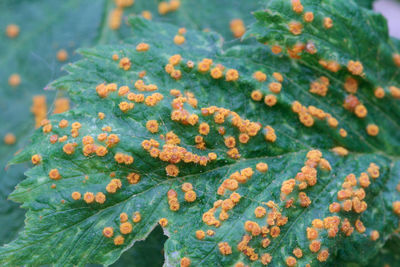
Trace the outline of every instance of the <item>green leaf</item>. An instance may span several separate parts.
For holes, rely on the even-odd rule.
[[[32,2],[11,0],[6,0],[0,2],[0,28],[5,30],[9,24],[17,24],[21,33],[15,38],[9,38],[4,34],[0,34],[0,55],[1,59],[0,85],[2,89],[0,93],[0,105],[2,109],[0,121],[3,127],[0,131],[0,138],[11,132],[16,138],[16,144],[10,145],[0,144],[0,185],[0,212],[1,224],[6,226],[0,229],[0,244],[6,243],[14,238],[18,230],[23,226],[24,212],[15,204],[6,199],[17,183],[24,178],[23,172],[29,167],[25,164],[6,168],[7,163],[19,149],[26,145],[35,125],[34,117],[29,108],[32,104],[32,97],[36,95],[43,95],[47,97],[48,108],[53,109],[52,103],[57,93],[53,91],[43,90],[47,84],[62,74],[61,67],[67,62],[59,62],[56,57],[58,51],[62,49],[66,50],[68,54],[68,61],[75,61],[80,57],[74,52],[76,48],[89,46],[99,43],[107,43],[118,42],[122,39],[132,34],[131,28],[122,22],[118,30],[110,30],[109,23],[111,12],[116,8],[115,1],[110,0],[92,1],[65,0],[61,4],[50,0],[44,0]],[[234,38],[229,27],[230,19],[243,19],[246,25],[250,24],[254,19],[250,12],[256,9],[258,1],[247,1],[245,5],[239,2],[219,1],[210,5],[208,1],[183,1],[179,10],[162,15],[158,15],[158,1],[137,0],[134,5],[124,8],[124,19],[131,14],[140,14],[145,10],[151,11],[154,20],[164,20],[179,25],[198,29],[209,28],[221,31],[227,40]],[[9,77],[16,72],[21,77],[21,83],[14,88],[8,84]],[[215,19],[216,15],[224,14],[224,19]]]
[[[265,10],[255,12],[256,22],[245,35],[254,36],[261,42],[281,46],[285,52],[288,49],[293,50],[296,44],[304,44],[303,48],[291,53],[302,58],[298,61],[313,67],[322,68],[321,60],[338,64],[341,69],[338,73],[353,74],[354,78],[359,78],[369,86],[377,88],[381,87],[390,95],[390,86],[399,86],[398,74],[399,68],[394,61],[394,55],[399,53],[399,49],[388,35],[386,20],[383,16],[372,11],[361,9],[352,1],[311,0],[301,1],[304,8],[304,13],[295,13],[290,1],[265,1]],[[355,71],[347,70],[351,61],[360,62],[363,68],[359,74]],[[398,107],[386,107],[377,103],[373,103],[388,114],[392,113],[399,114]],[[314,16],[313,22],[305,22],[303,16],[305,12],[312,12]],[[292,33],[289,25],[296,25],[302,27],[300,31]],[[332,23],[325,23],[329,18]],[[329,24],[332,28],[325,28]],[[399,98],[398,91],[395,96]],[[352,20],[354,16],[358,20]],[[365,85],[360,83],[360,87]]]
[[[244,225],[247,220],[255,221],[261,226],[266,225],[266,218],[255,218],[255,207],[262,206],[271,212],[264,203],[274,201],[282,215],[288,218],[278,237],[270,237],[271,243],[268,248],[261,247],[261,236],[255,236],[249,244],[260,257],[265,253],[270,253],[274,266],[283,266],[295,247],[303,249],[303,257],[297,260],[300,265],[317,261],[317,254],[310,251],[306,232],[313,220],[336,215],[343,221],[347,218],[353,227],[358,218],[366,227],[365,233],[353,232],[348,238],[341,229],[335,238],[328,238],[326,229],[319,232],[322,249],[329,249],[329,262],[339,259],[347,261],[365,262],[379,251],[387,237],[398,226],[398,218],[392,210],[392,203],[399,198],[396,189],[400,172],[400,163],[398,159],[399,137],[391,130],[398,128],[393,113],[387,114],[375,107],[375,100],[368,94],[368,119],[372,119],[381,127],[378,136],[372,137],[365,133],[366,122],[341,107],[345,93],[339,80],[330,75],[329,93],[322,99],[308,92],[309,83],[322,75],[321,70],[295,63],[285,57],[276,57],[263,45],[249,41],[241,46],[230,45],[223,49],[220,36],[213,33],[202,33],[190,30],[185,34],[186,42],[180,46],[174,45],[173,38],[178,30],[176,26],[132,19],[135,37],[120,45],[103,46],[80,50],[85,59],[67,67],[69,75],[54,82],[53,87],[67,89],[76,106],[72,111],[51,117],[52,132],[44,134],[41,129],[35,133],[32,144],[15,158],[15,162],[27,161],[34,154],[42,155],[42,163],[27,172],[28,178],[20,183],[11,197],[28,209],[26,227],[17,240],[0,249],[0,261],[3,265],[42,264],[83,265],[87,263],[111,264],[136,241],[145,238],[162,217],[169,220],[165,230],[169,237],[165,245],[166,266],[176,266],[184,256],[189,258],[194,266],[232,265],[240,261],[250,265],[250,259],[236,248],[245,233]],[[365,189],[368,208],[360,214],[353,211],[331,214],[328,206],[336,200],[346,176],[353,172],[358,178],[373,162],[379,166],[379,178],[371,179],[371,185]],[[219,156],[205,165],[178,162],[179,174],[175,177],[167,176],[166,167],[172,163],[151,157],[141,144],[144,140],[155,139],[163,148],[165,135],[172,130],[180,139],[180,146],[191,152],[207,157],[212,152]],[[255,173],[236,190],[242,197],[238,204],[226,213],[230,216],[217,227],[208,225],[202,221],[203,214],[213,207],[215,201],[229,198],[231,191],[227,189],[223,195],[218,194],[220,184],[234,173],[250,167]],[[100,98],[95,89],[101,83],[115,83],[119,86],[127,85],[133,93],[148,96],[155,92],[140,92],[133,87],[141,71],[145,71],[144,84],[156,84],[163,99],[152,108],[141,102],[125,113],[118,107],[122,101],[131,102],[113,91],[107,98]],[[331,166],[330,171],[317,167],[317,183],[302,190],[297,187],[285,200],[294,199],[293,207],[287,208],[280,192],[283,182],[296,176],[305,164],[307,152],[317,147]],[[210,106],[222,107],[236,112],[241,118],[273,127],[277,137],[275,142],[266,142],[264,135],[272,130],[262,129],[244,145],[238,141],[239,129],[232,125],[232,117],[227,117],[223,124],[215,123],[213,116],[203,116],[200,109]],[[198,115],[199,122],[193,126],[171,120],[171,89],[194,93],[198,106],[182,105],[189,113]],[[82,154],[82,137],[89,135],[96,139],[105,126],[110,126],[112,133],[117,134],[120,140],[104,157],[93,155],[87,157]],[[305,127],[292,110],[293,100],[320,108],[339,120],[339,127],[329,127],[326,120],[316,120],[312,127]],[[200,73],[196,67],[203,58],[213,58],[213,67],[220,62],[227,69],[237,69],[241,77],[235,82],[211,78],[209,73]],[[271,74],[278,71],[283,75],[282,92],[276,95],[278,102],[273,108],[252,100],[251,94],[256,88],[264,94],[270,94],[268,84],[277,80]],[[128,216],[133,228],[131,233],[124,235],[124,245],[117,246],[102,234],[104,227],[114,227],[114,237],[120,234],[120,215],[124,211]],[[107,198],[103,204],[71,199],[72,192],[103,192]],[[169,76],[164,68],[171,56],[179,53],[183,59],[175,68],[181,70],[182,77],[177,81]],[[217,128],[223,125],[226,132],[225,137],[234,135],[240,159],[232,159]],[[204,137],[206,150],[197,149],[195,140],[200,122],[206,122],[210,125],[210,133]],[[191,183],[197,196],[194,202],[185,201],[181,187],[184,182]],[[170,210],[167,193],[171,188],[177,192],[180,209],[174,212]],[[131,68],[124,72],[112,58],[114,54],[131,59]],[[113,194],[105,190],[113,175],[122,182],[122,188]],[[118,152],[134,157],[134,162],[128,165],[115,163],[114,157]],[[63,143],[50,144],[47,137],[52,134],[67,135],[69,139]],[[298,193],[304,191],[312,202],[307,208],[299,206]],[[157,120],[160,130],[153,135],[146,128],[147,120]],[[344,158],[328,150],[338,146],[346,147],[350,153]],[[199,241],[195,236],[197,230],[213,230],[215,234]],[[220,242],[228,242],[233,253],[225,256],[219,252]],[[68,155],[63,152],[64,143],[77,142],[74,154]],[[266,73],[268,82],[258,82],[252,77],[255,70]],[[131,185],[125,177],[132,172],[140,174],[140,182]],[[78,137],[71,138],[71,124],[76,121],[81,124]],[[50,179],[48,173],[55,168],[59,170],[62,179],[55,181]],[[140,42],[148,43],[151,48],[146,52],[137,52],[135,48]],[[270,168],[266,173],[256,170],[256,163],[265,162]],[[396,106],[396,100],[387,96],[381,101],[387,106]],[[58,124],[61,119],[68,119],[70,127],[61,129]],[[369,239],[373,230],[379,231],[381,238],[375,241]],[[134,212],[141,212],[141,221],[133,223]],[[347,129],[347,138],[340,137],[339,128]],[[193,70],[186,65],[189,59],[195,63]],[[98,119],[98,112],[104,112],[104,120]],[[221,210],[219,206],[215,214],[217,220]],[[262,265],[259,259],[253,265]]]

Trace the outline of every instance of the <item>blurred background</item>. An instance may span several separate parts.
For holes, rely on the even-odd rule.
[[[379,0],[374,3],[374,10],[382,14],[387,18],[388,22],[389,32],[391,36],[398,38],[400,38],[400,1],[392,0]]]

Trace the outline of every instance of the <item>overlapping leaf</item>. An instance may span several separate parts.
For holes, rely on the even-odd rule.
[[[253,237],[251,244],[260,258],[264,253],[270,253],[274,265],[281,266],[296,246],[302,248],[304,256],[298,260],[299,265],[316,261],[317,254],[309,252],[306,231],[313,219],[330,217],[329,204],[335,201],[346,175],[353,173],[358,177],[373,162],[380,166],[380,175],[366,190],[367,210],[361,214],[342,212],[337,214],[342,220],[348,218],[352,225],[359,217],[367,229],[364,233],[355,232],[348,238],[341,232],[334,238],[326,238],[326,232],[319,233],[323,248],[329,249],[329,261],[338,257],[344,260],[364,262],[369,258],[349,250],[356,248],[374,255],[397,225],[399,219],[392,211],[392,203],[397,197],[395,189],[399,173],[398,155],[399,139],[389,129],[399,127],[391,117],[372,106],[368,114],[381,126],[379,135],[373,138],[365,133],[365,122],[341,107],[344,94],[339,81],[331,80],[329,94],[323,99],[308,93],[309,83],[321,75],[318,71],[272,55],[263,45],[250,44],[222,49],[220,36],[214,34],[188,31],[184,45],[177,46],[172,42],[178,27],[135,19],[132,23],[138,37],[123,45],[105,46],[81,51],[85,59],[68,67],[69,75],[55,83],[55,87],[68,89],[73,101],[81,104],[68,113],[52,117],[52,133],[44,134],[40,131],[36,133],[32,145],[16,157],[15,162],[27,160],[34,154],[41,154],[43,162],[26,173],[28,177],[11,196],[29,209],[26,229],[15,242],[0,249],[2,263],[11,265],[52,263],[82,265],[86,263],[111,264],[137,240],[143,239],[161,218],[168,218],[168,225],[164,228],[170,237],[165,246],[167,267],[178,265],[182,257],[189,257],[195,266],[230,265],[240,261],[250,264],[250,260],[235,248],[245,233],[243,226],[248,219],[265,225],[265,218],[255,218],[254,209],[271,200],[275,202],[288,221],[268,248],[262,248],[260,236]],[[223,137],[216,132],[219,126],[212,116],[202,116],[200,108],[215,106],[232,110],[244,119],[272,126],[278,136],[275,142],[265,142],[262,129],[244,145],[237,140],[239,132],[227,118],[224,124],[226,135],[235,137],[240,156],[238,160],[228,157]],[[308,208],[301,208],[298,203],[291,208],[285,208],[285,202],[281,200],[280,189],[284,181],[295,176],[305,164],[307,151],[318,147],[332,166],[331,172],[318,169],[318,181],[316,185],[305,190],[312,202]],[[179,163],[179,176],[167,177],[165,168],[169,163],[153,158],[142,147],[142,141],[153,138],[164,145],[161,134],[165,135],[172,130],[180,139],[180,145],[188,151],[205,156],[214,151],[219,157],[205,165]],[[216,194],[221,183],[233,173],[249,167],[254,170],[253,176],[236,190],[243,198],[229,213],[229,217],[218,228],[205,224],[202,220],[203,214],[210,209],[215,201],[229,198],[229,189],[222,195]],[[152,108],[142,103],[136,103],[134,108],[125,113],[120,110],[119,104],[127,99],[114,92],[104,99],[99,98],[95,88],[102,83],[115,83],[119,86],[127,85],[137,94],[134,84],[142,71],[147,71],[143,79],[146,84],[155,84],[164,98]],[[205,151],[196,148],[195,137],[198,133],[198,124],[191,126],[171,120],[173,96],[169,93],[171,89],[194,93],[198,106],[183,106],[191,113],[199,115],[199,122],[208,122],[212,130],[204,137]],[[94,156],[87,157],[82,154],[82,137],[88,135],[96,138],[105,126],[111,126],[111,132],[119,136],[120,142],[103,157]],[[313,127],[305,127],[291,110],[293,100],[298,100],[304,105],[315,105],[339,120],[339,127],[329,127],[325,120],[316,120]],[[119,214],[126,211],[130,220],[135,212],[141,212],[141,221],[133,224],[132,233],[125,235],[124,245],[118,246],[102,235],[103,227],[114,227],[115,236],[119,234]],[[225,78],[213,79],[209,73],[201,73],[196,69],[202,58],[211,58],[215,64],[221,63],[227,69],[237,69],[240,76],[237,82],[226,82]],[[252,100],[250,94],[256,89],[265,94],[270,94],[268,84],[275,81],[272,72],[280,72],[284,79],[281,93],[276,95],[278,102],[273,108]],[[88,192],[103,192],[106,196],[106,202],[88,204],[81,200],[74,201],[70,196],[75,191],[84,194]],[[62,143],[49,144],[48,137],[53,134],[69,136],[67,142],[77,142],[74,155],[65,155]],[[184,58],[176,67],[183,76],[177,81],[165,72],[164,68],[171,56],[178,53]],[[63,118],[71,122],[78,121],[81,125],[78,138],[69,137],[71,128],[60,128],[57,123]],[[186,202],[180,186],[185,182],[191,182],[197,195],[195,202]],[[105,190],[112,172],[122,181],[122,188],[112,195]],[[171,188],[177,191],[180,209],[174,212],[169,209],[167,193]],[[129,58],[132,64],[128,71],[121,70],[117,61],[111,60],[114,54]],[[134,156],[134,162],[130,165],[117,164],[114,159],[117,152]],[[345,146],[351,151],[346,158],[327,151],[336,146]],[[147,120],[158,120],[159,132],[153,135],[145,127]],[[194,235],[197,230],[214,230],[215,234],[199,241]],[[132,172],[138,173],[142,176],[138,184],[129,184],[125,177]],[[232,254],[224,256],[219,251],[220,242],[226,242],[232,247]],[[255,70],[267,73],[267,82],[259,83],[252,77]],[[63,178],[57,181],[50,180],[47,172],[56,167]],[[146,52],[137,52],[135,46],[141,42],[147,42],[151,48]],[[258,162],[268,163],[269,169],[267,173],[258,172],[255,167]],[[369,235],[374,229],[382,233],[379,240],[371,241]],[[338,133],[340,127],[348,131],[346,139]],[[387,105],[395,105],[393,98],[382,99]],[[189,59],[195,63],[193,70],[186,65]],[[104,120],[98,119],[98,112],[104,112]],[[148,96],[155,92],[140,92]],[[258,259],[253,265],[262,265]],[[293,197],[298,202],[297,192]],[[386,220],[375,220],[382,216]]]

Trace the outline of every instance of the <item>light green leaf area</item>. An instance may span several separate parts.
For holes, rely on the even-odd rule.
[[[121,27],[117,30],[110,29],[109,24],[111,11],[116,7],[114,0],[96,0],[84,1],[70,0],[62,1],[46,0],[34,1],[6,0],[0,2],[0,55],[1,59],[0,84],[0,105],[1,111],[0,122],[3,126],[0,131],[0,136],[3,140],[6,134],[11,133],[16,136],[16,143],[12,145],[5,145],[2,140],[0,146],[0,205],[0,216],[1,224],[5,226],[0,229],[0,244],[6,243],[15,237],[16,233],[23,225],[24,213],[17,205],[7,200],[8,194],[13,190],[15,185],[24,178],[23,172],[27,169],[28,165],[22,165],[6,167],[7,163],[17,151],[28,143],[28,138],[34,129],[35,119],[30,110],[33,95],[43,95],[47,97],[47,106],[49,110],[53,108],[52,104],[56,95],[54,91],[44,90],[48,83],[59,77],[63,73],[61,67],[68,62],[77,60],[79,56],[74,52],[76,48],[89,46],[99,43],[108,43],[117,42],[126,37],[132,35],[132,30],[127,24],[122,22]],[[229,25],[230,19],[239,18],[243,19],[248,26],[254,19],[249,11],[255,10],[257,1],[247,1],[246,5],[240,2],[220,1],[212,5],[205,1],[182,1],[181,8],[162,16],[158,14],[158,1],[137,0],[133,6],[124,9],[123,16],[124,21],[129,15],[147,10],[151,12],[154,20],[165,20],[180,26],[191,27],[198,29],[209,28],[221,31],[227,40],[233,38]],[[15,38],[10,38],[5,35],[6,27],[11,24],[16,24],[19,28],[19,35]],[[9,85],[8,80],[12,74],[18,74],[21,80],[20,84],[15,87]],[[68,58],[66,62],[60,62],[57,58],[57,52],[62,49],[67,50]],[[215,20],[216,15],[224,13],[225,20]],[[61,91],[60,96],[66,96]]]
[[[194,266],[228,266],[240,261],[261,267],[261,257],[269,253],[275,266],[283,266],[295,247],[303,249],[303,257],[296,260],[300,264],[322,265],[317,259],[318,254],[310,251],[306,232],[314,219],[323,219],[329,216],[340,216],[337,236],[329,238],[325,229],[318,230],[322,250],[329,250],[328,264],[338,258],[343,260],[365,262],[377,252],[398,225],[398,218],[392,210],[392,203],[400,198],[395,189],[400,171],[398,156],[399,141],[392,129],[398,127],[389,115],[370,107],[369,114],[380,126],[379,136],[371,137],[365,133],[365,122],[341,108],[343,91],[336,80],[332,80],[329,94],[322,100],[308,92],[309,82],[319,77],[320,73],[271,54],[264,45],[250,44],[222,49],[221,37],[213,33],[202,33],[190,30],[185,34],[186,42],[180,46],[175,45],[171,37],[179,28],[132,18],[132,24],[137,37],[121,45],[102,46],[80,50],[85,59],[67,67],[69,75],[58,80],[52,87],[67,89],[74,103],[81,103],[69,112],[51,117],[52,133],[43,133],[41,127],[34,136],[32,144],[14,159],[14,163],[28,161],[33,154],[40,154],[43,162],[27,172],[28,178],[19,184],[11,199],[22,203],[28,210],[25,229],[16,240],[0,249],[0,263],[9,266],[27,264],[83,265],[89,263],[111,264],[137,241],[145,238],[162,217],[169,221],[164,229],[169,237],[165,245],[166,266],[177,266],[183,257],[189,258]],[[367,209],[361,213],[352,211],[333,214],[328,210],[331,202],[338,202],[337,195],[347,175],[353,173],[358,177],[367,170],[372,162],[379,166],[380,178],[370,179],[371,185],[365,189]],[[255,235],[248,244],[259,257],[254,263],[236,247],[246,233],[244,226],[246,221],[253,221],[272,230],[265,218],[255,218],[255,208],[259,206],[287,218],[287,223],[279,223],[280,234]],[[317,184],[301,190],[297,185],[284,201],[280,190],[283,182],[296,176],[302,169],[307,159],[306,154],[314,148],[319,148],[331,167],[330,171],[317,166]],[[330,128],[325,120],[316,120],[312,127],[305,127],[291,108],[293,100],[320,108],[339,120],[339,126]],[[93,136],[96,146],[104,145],[97,138],[107,127],[120,138],[118,144],[109,148],[105,156],[83,155],[82,137]],[[127,96],[110,91],[107,98],[100,98],[95,88],[102,83],[115,83],[119,86],[127,85],[133,94],[143,94],[150,104],[154,99],[154,93],[161,93],[163,97],[155,106],[129,100]],[[278,102],[273,108],[251,99],[251,92],[257,88],[264,94],[270,94],[268,84],[276,81],[271,73],[278,71],[283,75],[282,91],[276,95]],[[242,197],[234,207],[229,205],[231,190],[219,191],[221,184],[233,174],[247,168],[253,168],[253,175],[234,190]],[[178,89],[187,100],[180,109],[198,117],[199,121],[194,125],[171,120],[172,101],[178,101],[170,93],[170,89]],[[215,80],[207,73],[198,72],[198,64],[204,58],[214,59],[211,69],[221,63],[224,67],[224,77]],[[160,149],[173,149],[170,155],[165,150],[162,159],[153,157],[142,146],[142,141],[156,139]],[[175,81],[164,69],[170,57],[179,53],[184,59],[173,68],[181,71],[181,78]],[[72,199],[72,192],[80,192],[83,197],[86,192],[102,193],[107,197],[103,204]],[[205,150],[196,148],[195,136],[199,134],[199,124],[204,122],[210,125],[210,133],[203,136]],[[208,116],[200,110],[212,106],[232,110],[222,123],[217,112]],[[229,136],[234,137],[240,158],[232,159],[223,141]],[[147,71],[142,79],[146,85],[153,84],[159,89],[151,92],[137,90],[134,85],[142,71]],[[120,234],[120,215],[125,211],[132,226],[132,233]],[[181,187],[186,182],[191,183],[196,194],[196,201],[187,202]],[[111,60],[114,54],[131,59],[131,68],[126,71],[119,67],[119,62]],[[123,185],[114,194],[105,189],[111,181],[113,172]],[[200,156],[205,166],[191,162],[186,163],[181,157],[189,152]],[[118,152],[135,158],[132,164],[120,164],[114,159]],[[329,150],[336,146],[344,146],[350,150],[349,156],[341,157]],[[145,128],[148,120],[156,120],[159,125],[158,133],[151,133]],[[53,134],[69,137],[66,142],[51,144],[47,138]],[[69,155],[63,152],[63,145],[76,141],[75,154]],[[237,81],[226,81],[228,69],[238,69],[239,77]],[[267,76],[266,83],[257,82],[253,77],[254,71],[263,71]],[[306,193],[311,202],[307,208],[300,205],[299,191]],[[164,146],[167,140],[178,140],[166,134],[173,131],[179,139],[177,146]],[[247,143],[238,142],[239,131],[252,133]],[[131,173],[140,174],[140,182],[131,185],[126,177]],[[79,134],[75,139],[71,135],[72,122],[80,122]],[[194,237],[197,230],[215,231],[201,240]],[[48,175],[50,170],[57,168],[62,179],[52,181]],[[151,45],[147,52],[136,52],[136,47],[141,41]],[[166,174],[173,162],[180,170],[176,177]],[[107,238],[101,233],[106,226],[115,229],[112,238]],[[132,109],[122,112],[119,106],[123,101],[135,104]],[[211,223],[204,214],[215,206],[215,221]],[[268,172],[257,171],[256,166],[260,161],[269,165]],[[275,142],[266,141],[264,135],[270,136],[272,130],[267,125],[272,126],[276,134]],[[168,201],[167,192],[173,188],[177,194],[177,200]],[[345,235],[346,218],[354,231],[349,237]],[[373,230],[379,231],[381,237],[374,242],[369,238]],[[124,239],[123,245],[115,245],[113,238],[122,234]],[[61,119],[68,119],[69,125],[66,129],[57,126]],[[357,218],[362,221],[366,229],[354,229]],[[271,244],[265,248],[260,245],[263,238],[270,238]],[[340,126],[348,131],[346,139],[338,133]],[[393,98],[384,98],[387,105],[395,105]],[[217,153],[217,160],[208,160],[209,153]],[[179,201],[179,210],[172,211],[169,204],[174,205]],[[225,136],[218,134],[219,127],[225,127]],[[133,222],[136,213],[140,212],[141,220]],[[267,201],[274,201],[273,209],[266,206]],[[245,120],[262,124],[261,129]],[[248,127],[236,127],[238,120]],[[104,120],[99,119],[98,112],[104,112]],[[227,200],[219,207],[217,200]],[[353,190],[361,189],[358,183]],[[220,251],[229,253],[223,256]],[[230,255],[227,243],[232,251]]]

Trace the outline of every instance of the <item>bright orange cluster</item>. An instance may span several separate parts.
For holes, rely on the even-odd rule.
[[[309,127],[313,126],[315,121],[314,118],[321,120],[325,119],[330,127],[335,128],[338,126],[338,122],[336,118],[335,118],[330,114],[325,112],[321,109],[317,108],[314,106],[304,107],[300,102],[296,101],[295,100],[292,104],[292,111],[298,114],[300,122],[307,127]]]
[[[321,76],[319,79],[311,83],[309,92],[322,96],[326,96],[328,89],[330,83],[328,78],[324,76]]]

